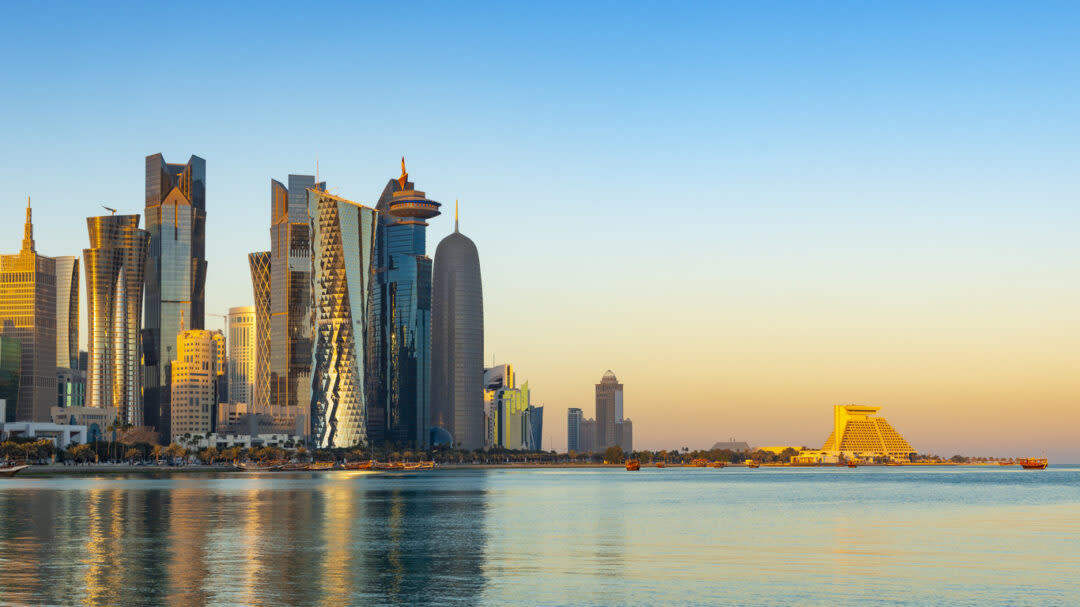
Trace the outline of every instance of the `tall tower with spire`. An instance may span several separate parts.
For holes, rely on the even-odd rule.
[[[432,292],[432,367],[431,395],[432,428],[441,428],[450,434],[456,447],[473,450],[483,447],[485,438],[483,382],[484,323],[481,272],[477,249],[472,240],[460,233],[456,203],[454,232],[440,242],[435,252]]]
[[[379,216],[379,226],[376,237],[373,325],[376,366],[369,378],[369,392],[374,396],[368,410],[368,431],[372,441],[377,443],[390,442],[406,448],[425,448],[429,442],[430,414],[430,349],[432,260],[426,255],[426,236],[427,220],[440,215],[440,203],[429,199],[410,182],[403,156],[400,176],[389,180],[376,205]]]
[[[50,408],[56,403],[56,264],[54,259],[37,254],[33,235],[32,210],[29,197],[25,213],[24,235],[20,253],[0,256],[0,337],[18,339],[21,346],[21,364],[17,405],[3,415],[5,421],[25,421],[46,422],[50,421]]]

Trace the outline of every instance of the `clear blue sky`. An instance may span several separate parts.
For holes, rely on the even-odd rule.
[[[478,243],[484,271],[488,356],[513,363],[549,408],[544,441],[565,446],[564,408],[592,409],[592,385],[611,367],[627,385],[626,407],[641,447],[704,446],[731,435],[758,443],[820,443],[828,433],[830,405],[848,401],[883,404],[890,419],[920,450],[1023,454],[1041,445],[1080,457],[1080,449],[1063,431],[1013,419],[1008,412],[1041,405],[1074,429],[1080,425],[1080,385],[1065,372],[1080,365],[1080,307],[1077,185],[1080,127],[1080,5],[1071,2],[797,3],[448,3],[18,3],[5,3],[0,51],[0,189],[2,250],[17,250],[25,196],[34,196],[39,250],[48,255],[78,254],[87,243],[84,218],[104,204],[135,213],[143,207],[143,156],[161,151],[173,163],[197,153],[208,161],[208,311],[251,303],[246,253],[268,248],[268,179],[319,169],[336,194],[371,203],[405,155],[416,184],[449,207],[460,197],[463,229]],[[954,412],[948,423],[984,416],[987,407],[996,412],[979,436],[954,437],[928,420],[943,408]],[[432,223],[429,250],[449,228],[452,212]],[[775,408],[790,422],[760,413]]]

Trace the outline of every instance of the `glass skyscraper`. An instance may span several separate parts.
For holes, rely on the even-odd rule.
[[[614,373],[610,369],[604,373],[600,383],[595,385],[596,393],[596,439],[595,446],[598,451],[620,444],[616,435],[616,422],[622,421],[623,409],[623,384],[619,383]]]
[[[455,445],[471,450],[483,447],[485,438],[483,380],[484,317],[480,263],[475,243],[459,232],[455,210],[455,231],[440,242],[436,250],[433,273],[432,316],[432,363],[431,396],[432,425],[445,429],[451,434]]]
[[[376,279],[374,285],[374,304],[373,325],[377,335],[375,340],[377,373],[373,402],[369,404],[369,433],[375,442],[389,441],[404,447],[423,448],[428,445],[430,428],[431,259],[426,256],[426,220],[439,215],[440,204],[429,199],[410,182],[402,160],[402,176],[389,181],[376,206],[379,213],[379,227],[376,237]]]
[[[569,408],[567,418],[567,448],[568,452],[573,451],[581,451],[579,439],[580,434],[580,425],[583,418],[583,411],[579,408]]]
[[[270,386],[269,377],[270,355],[270,252],[257,252],[249,254],[249,262],[255,305],[255,319],[254,380],[251,397],[254,405],[266,407],[269,403]]]
[[[56,324],[57,342],[56,365],[59,368],[78,369],[79,355],[79,258],[74,256],[63,256],[54,258],[56,263]]]
[[[87,221],[91,247],[82,251],[87,294],[89,347],[86,394],[86,406],[117,409],[119,421],[137,426],[144,425],[140,364],[142,353],[141,313],[143,304],[144,278],[150,241],[150,233],[138,228],[140,215],[91,216]]]
[[[33,236],[32,213],[28,199],[26,211],[22,247],[18,254],[0,256],[0,336],[18,339],[21,344],[21,366],[19,395],[16,412],[16,421],[50,422],[50,410],[56,400],[57,385],[56,368],[56,266],[54,259],[37,254]]]
[[[0,410],[0,421],[7,422],[12,422],[16,421],[19,392],[19,381],[21,369],[21,353],[22,347],[20,339],[0,336],[0,400],[4,401],[2,410]]]
[[[311,279],[314,325],[314,343],[311,362],[311,433],[313,445],[320,448],[347,447],[369,441],[367,430],[367,408],[369,401],[366,386],[370,365],[371,315],[370,311],[375,242],[378,219],[376,210],[319,190],[308,191],[312,269]]]
[[[205,160],[193,155],[186,164],[167,164],[160,153],[145,158],[145,226],[151,236],[145,276],[146,291],[144,322],[144,419],[146,424],[156,427],[165,437],[170,436],[169,411],[168,365],[177,352],[177,337],[181,330],[181,322],[189,329],[204,329],[204,290],[207,267],[205,258],[206,184]]]

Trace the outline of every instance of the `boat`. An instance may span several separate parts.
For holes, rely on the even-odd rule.
[[[1015,461],[1024,469],[1044,470],[1048,465],[1048,459],[1044,457],[1042,458],[1020,458]]]
[[[375,463],[373,459],[368,461],[358,462],[347,462],[341,466],[345,470],[368,470],[372,469]]]
[[[625,462],[625,467],[627,471],[636,471],[640,470],[640,461],[636,459],[632,459]]]
[[[858,463],[853,461],[849,461],[846,465],[850,468],[856,468],[858,467]]]
[[[746,466],[749,468],[755,468],[755,469],[760,467],[760,463],[753,461],[747,461]]]
[[[21,471],[26,469],[31,466],[23,464],[25,465],[16,465],[10,466],[0,467],[0,476],[4,476],[9,477],[13,476]]]
[[[708,460],[701,458],[697,459],[691,460],[691,466],[698,467],[705,467],[709,464]]]
[[[666,463],[662,461],[659,461],[655,463],[655,467],[660,468],[664,468],[666,467]]]
[[[269,471],[275,468],[276,465],[267,464],[252,462],[241,462],[235,465],[243,471]]]
[[[333,469],[335,466],[335,462],[316,462],[303,466],[300,470],[316,471],[320,471]]]
[[[437,464],[433,461],[420,461],[419,463],[420,469],[424,469],[426,470],[430,469],[434,469]]]
[[[998,465],[1003,466],[1007,466],[1016,465],[1016,462],[1012,460],[1007,460],[1005,461],[1000,461],[999,460]]]
[[[716,468],[724,468],[725,466],[724,462],[718,461],[714,461],[709,464],[709,467]]]

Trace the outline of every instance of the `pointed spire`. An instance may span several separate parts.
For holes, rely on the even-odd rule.
[[[454,225],[454,229],[455,233],[459,233],[459,228],[458,205],[458,201],[459,200],[455,199],[455,208]]]
[[[31,253],[35,252],[35,243],[33,237],[32,215],[31,204],[31,199],[28,195],[24,231],[24,238],[22,244],[22,251]]]
[[[400,186],[401,190],[405,190],[408,178],[408,174],[406,170],[404,155],[401,159],[401,168],[402,174],[397,180]]]
[[[180,333],[183,334],[185,330],[184,325],[185,327],[184,318],[184,310],[180,309],[180,323],[179,325]]]

